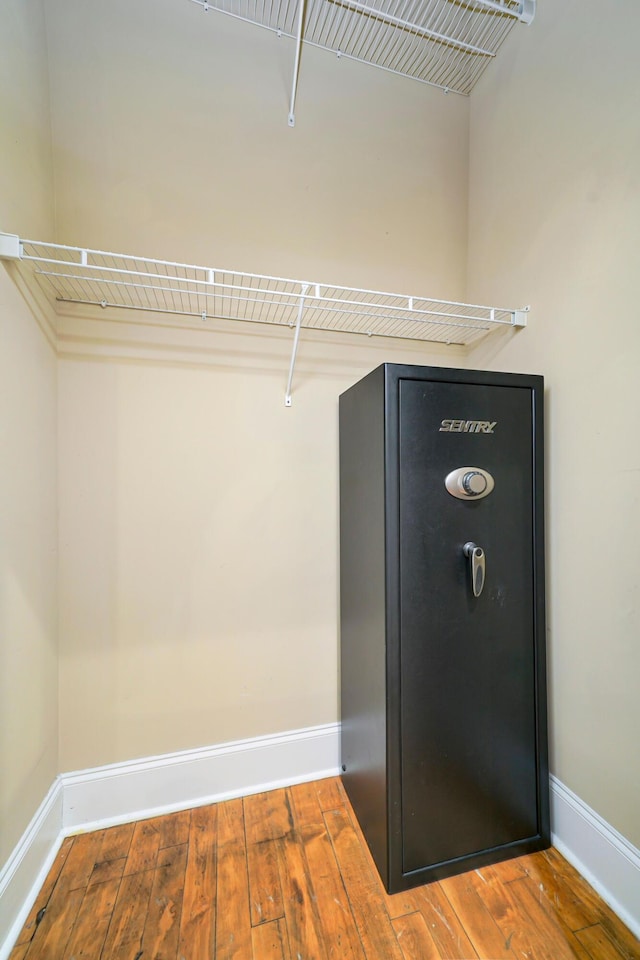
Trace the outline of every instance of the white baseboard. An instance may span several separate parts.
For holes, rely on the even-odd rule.
[[[640,939],[640,851],[620,834],[555,777],[551,774],[550,784],[552,842],[567,860],[571,862],[636,936]]]
[[[64,792],[63,830],[67,834],[114,824],[273,789],[299,782],[337,775],[339,763],[339,724],[335,723],[275,735],[231,742],[220,745],[101,767],[61,776]]]
[[[8,860],[0,872],[0,960],[6,960],[57,853],[62,837],[63,811],[63,789],[59,777],[53,784]]]

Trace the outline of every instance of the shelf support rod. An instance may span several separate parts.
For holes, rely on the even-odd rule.
[[[291,98],[288,119],[288,123],[291,127],[295,126],[295,105],[298,81],[300,59],[304,18],[305,0],[299,0],[298,18],[296,42],[296,47]]]
[[[285,406],[289,407],[292,405],[291,392],[299,339],[302,318],[304,310],[305,298],[311,284],[304,284],[303,286],[299,304],[291,358],[287,385],[285,397]]]

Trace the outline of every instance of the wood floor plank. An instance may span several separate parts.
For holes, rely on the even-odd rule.
[[[501,883],[506,883],[521,879],[526,876],[525,857],[519,857],[501,861],[493,865],[496,875]]]
[[[340,873],[331,841],[328,834],[315,783],[305,783],[288,788],[296,833],[302,842],[309,872],[312,881],[314,900],[323,905],[318,911],[319,939],[324,944],[327,957],[331,960],[342,958],[346,960],[364,960],[363,948]]]
[[[289,788],[293,819],[297,833],[302,841],[315,896],[322,907],[318,912],[321,939],[324,943],[327,955],[332,960],[364,960],[363,948],[330,838],[328,834],[322,809],[315,783],[305,783]]]
[[[138,956],[145,926],[155,871],[149,870],[131,874],[122,878],[103,950],[103,960],[131,960]]]
[[[277,841],[285,917],[290,951],[292,958],[302,957],[306,960],[328,960],[323,941],[318,902],[302,838],[294,828],[288,834]],[[287,794],[287,806],[291,803]]]
[[[99,856],[105,831],[101,830],[91,833],[76,835],[72,846],[60,873],[58,884],[68,890],[80,888],[87,885]]]
[[[404,960],[440,960],[440,955],[423,916],[419,911],[396,918],[392,922]]]
[[[244,810],[247,847],[247,864],[249,881],[251,921],[252,925],[269,922],[284,916],[284,907],[280,877],[277,841],[292,829],[289,807],[284,789],[244,798]]]
[[[401,892],[397,894],[387,894],[380,880],[380,894],[386,910],[391,920],[420,911],[420,903],[416,895],[415,890],[409,890]],[[377,874],[375,866],[371,860],[371,871]]]
[[[593,960],[623,960],[624,956],[616,947],[607,934],[601,924],[597,924],[577,932],[576,937],[585,949],[589,957]]]
[[[300,827],[299,834],[302,840],[315,896],[319,905],[318,912],[320,938],[324,943],[328,960],[365,960],[364,952],[349,900],[336,861],[334,851],[323,821],[318,825],[309,824]]]
[[[311,783],[303,783],[289,787],[290,805],[294,823],[297,829],[305,825],[324,826],[323,814],[315,784]]]
[[[515,960],[516,955],[492,916],[476,888],[477,878],[474,871],[440,881],[440,886],[455,913],[464,925],[464,929],[479,957],[490,957],[494,960]]]
[[[155,870],[148,911],[140,947],[141,957],[156,960],[176,960],[178,950],[181,914],[187,858],[187,843],[161,848]]]
[[[327,960],[320,930],[320,923],[317,905],[312,882],[302,846],[291,837],[278,840],[282,869],[283,902],[290,949],[293,958],[302,957],[306,960]]]
[[[383,958],[387,960],[402,960],[402,954],[393,928],[382,898],[382,886],[379,879],[374,873],[346,810],[339,809],[325,812],[324,818],[349,899],[360,938],[367,958]]]
[[[274,840],[265,840],[247,846],[247,865],[250,894],[250,915],[252,927],[267,922],[271,922],[284,916],[284,907],[279,867],[278,848],[279,839]]]
[[[526,879],[509,885],[509,889],[513,888],[523,914],[528,915],[536,932],[536,939],[534,943],[535,954],[540,956],[542,960],[564,960],[565,956],[569,960],[573,957],[579,960],[587,960],[582,946],[579,941],[556,914],[549,913],[546,909],[543,898],[529,881]]]
[[[452,909],[446,896],[439,883],[436,882],[417,888],[413,891],[415,902],[425,919],[427,926],[436,945],[442,960],[474,960],[478,955],[462,924]]]
[[[410,889],[396,894],[388,894],[379,876],[378,871],[359,823],[349,802],[344,809],[350,820],[365,856],[369,863],[373,875],[379,879],[379,890],[386,909],[391,919],[419,911],[420,907],[416,899],[414,890]]]
[[[97,883],[103,883],[110,880],[116,879],[120,880],[123,875],[126,862],[126,857],[115,860],[106,860],[96,863],[88,882],[88,885],[93,885]]]
[[[100,863],[105,861],[116,860],[127,857],[134,831],[135,823],[127,823],[105,829],[103,833],[103,840],[98,855],[97,863]]]
[[[28,915],[15,946],[30,941],[38,923],[43,915],[59,877],[61,871],[74,843],[74,837],[67,837],[63,841],[53,863]],[[15,960],[12,953],[11,960]]]
[[[191,817],[192,811],[188,809],[159,818],[156,822],[156,826],[160,834],[160,848],[181,845],[188,842]]]
[[[210,960],[214,955],[215,943],[216,895],[217,804],[193,809],[189,834],[189,848],[185,876],[185,885],[180,928],[178,960]]]
[[[24,960],[27,951],[30,945],[29,940],[15,945],[12,950],[9,956],[9,960]]]
[[[244,810],[246,837],[247,843],[258,843],[263,840],[274,839],[287,835],[292,829],[291,813],[285,789],[277,789],[269,792],[257,794],[244,798]]]
[[[82,885],[72,888],[68,887],[58,896],[52,899],[42,920],[36,929],[25,956],[29,960],[59,960],[63,956],[84,896],[85,889]]]
[[[347,802],[346,794],[340,777],[332,777],[314,782],[318,798],[321,808],[323,812],[345,806]]]
[[[526,873],[544,895],[554,911],[561,913],[566,924],[573,932],[598,922],[599,918],[598,910],[592,910],[581,895],[581,886],[576,877],[570,877],[567,872],[568,864],[565,860],[557,861],[545,851],[531,855],[527,861]]]
[[[557,920],[548,914],[533,892],[526,878],[501,885],[492,867],[485,867],[474,872],[479,879],[476,888],[503,934],[506,942],[516,954],[528,954],[538,960],[573,960],[580,955],[579,948],[569,942]]]
[[[63,960],[100,960],[104,941],[116,901],[120,878],[88,886],[77,916],[73,929],[63,956]]]
[[[573,951],[580,960],[591,960],[587,952],[577,938],[574,932],[567,923],[563,913],[548,900],[545,892],[541,887],[531,876],[527,875],[521,882],[528,886],[533,897],[553,920],[558,923],[562,931],[563,936]]]
[[[574,867],[565,860],[557,850],[551,848],[535,856],[528,868],[529,874],[536,879],[536,874],[541,874],[542,889],[550,903],[555,904],[570,925],[572,929],[577,930],[599,922],[625,960],[637,960],[640,956],[640,942]],[[549,871],[543,872],[538,857],[542,858],[550,867]]]
[[[136,823],[131,841],[123,876],[127,876],[152,869],[156,867],[161,838],[161,834],[158,821],[162,818],[153,818]]]
[[[263,923],[252,929],[252,938],[254,957],[258,960],[290,960],[287,938],[286,925],[284,919],[277,919],[270,922]]]
[[[249,893],[243,808],[242,799],[225,801],[219,805],[218,814],[217,893],[218,903],[223,903],[225,908],[218,910],[216,925],[216,960],[253,960],[249,900]]]
[[[379,892],[390,919],[416,912],[419,908],[411,890],[395,894],[388,894],[383,884],[361,828],[356,816],[347,799],[347,806],[342,808],[349,819],[353,830],[357,838],[365,858],[369,864],[371,872],[379,881]]]

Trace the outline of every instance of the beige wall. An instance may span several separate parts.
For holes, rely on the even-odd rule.
[[[42,329],[23,300],[6,267],[0,263],[0,787],[0,866],[4,863],[58,773],[56,573],[56,358],[46,333],[47,317],[42,317]],[[52,230],[52,194],[44,20],[41,4],[7,0],[0,5],[0,35],[3,39],[0,60],[0,230],[26,233]]]
[[[0,231],[30,236],[31,231],[53,231],[53,197],[47,48],[43,0],[28,4],[15,0],[3,0],[0,9]]]
[[[287,119],[294,49],[291,41],[182,0],[145,0],[79,4],[74,0],[54,0],[49,24],[58,233],[60,241],[255,272],[453,298],[462,295],[465,279],[468,130],[468,101],[312,48],[303,51],[296,126],[290,129]]]
[[[303,334],[292,409],[283,404],[292,332],[260,326],[226,335],[111,324],[103,312],[92,322],[77,311],[62,326],[60,381],[61,703],[61,764],[69,769],[337,720],[337,397],[340,391],[385,359],[460,364],[456,351]],[[287,127],[292,44],[256,29],[182,2],[83,4],[57,0],[50,30],[59,239],[117,250],[298,277],[456,298],[463,290],[466,248],[468,101],[313,50],[305,51],[295,129]]]
[[[68,769],[303,727],[337,720],[337,395],[382,359],[380,348],[304,339],[291,409],[283,405],[290,335],[180,335],[180,346],[160,331],[130,331],[126,350],[105,322],[100,357],[83,355],[85,345],[68,342],[60,370],[61,678],[62,767]],[[452,354],[405,349],[394,354],[399,360],[442,362]],[[158,344],[168,343],[162,361]]]
[[[640,449],[634,424],[638,402],[640,327],[637,320],[638,252],[640,245],[640,133],[637,98],[640,87],[640,63],[636,45],[640,16],[636,3],[568,0],[560,4],[541,3],[532,28],[514,31],[471,99],[470,257],[469,295],[533,304],[529,328],[498,353],[490,345],[479,349],[472,360],[479,365],[539,372],[546,376],[548,429],[548,566],[552,768],[556,775],[635,844],[640,846],[640,767],[638,760],[640,645],[637,545],[640,528],[638,481]]]

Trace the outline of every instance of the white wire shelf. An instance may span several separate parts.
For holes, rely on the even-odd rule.
[[[197,318],[204,324],[211,324],[216,318],[287,326],[296,329],[287,394],[288,405],[300,328],[462,345],[471,345],[496,327],[525,327],[527,309],[500,308],[268,276],[22,239],[14,235],[0,234],[0,258],[19,260],[31,266],[35,278],[50,300],[172,315],[178,325],[180,318]]]
[[[191,0],[207,11],[214,10],[260,26],[297,41],[289,122],[293,125],[301,45],[308,44],[438,87],[445,91],[468,95],[516,22],[531,23],[535,14],[536,0],[296,0]]]

